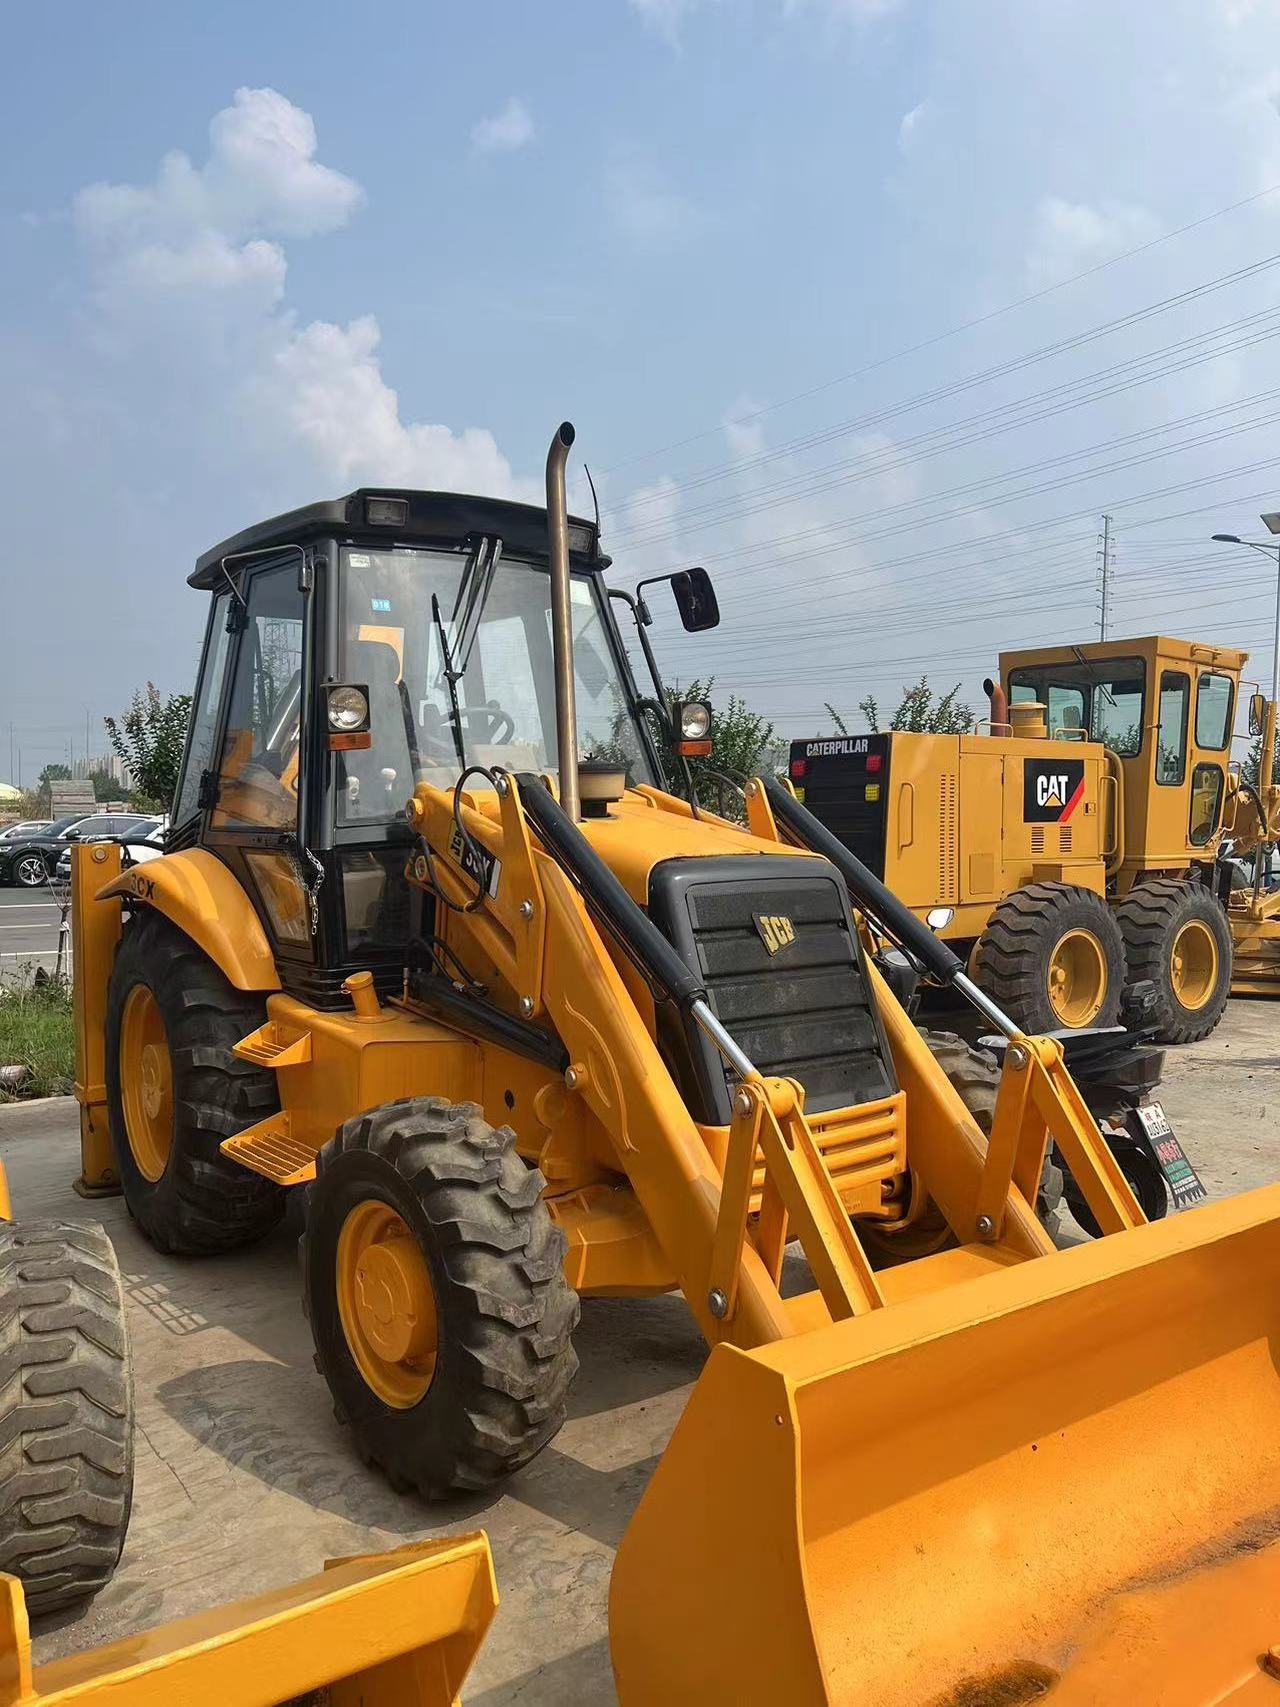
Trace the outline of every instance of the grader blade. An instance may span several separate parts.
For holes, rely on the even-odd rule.
[[[609,1628],[622,1707],[678,1700],[737,1707],[785,1701],[792,1707],[982,1707],[1030,1702],[1155,1702],[1200,1707],[1280,1686],[1260,1669],[1280,1636],[1280,1186],[1035,1261],[1020,1263],[753,1351],[716,1347],[623,1541],[612,1580]]]
[[[303,1698],[333,1707],[453,1707],[498,1603],[487,1537],[477,1533],[405,1547],[389,1553],[331,1561],[323,1574],[64,1659],[32,1667],[27,1616],[20,1583],[0,1574],[0,1707],[57,1707],[109,1703],[116,1707],[284,1707]]]

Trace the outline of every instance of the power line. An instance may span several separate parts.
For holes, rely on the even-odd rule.
[[[721,432],[726,425],[743,425],[849,382],[995,320],[1148,251],[1279,192],[1279,185],[1267,188],[1157,236],[1068,277],[997,308],[792,395],[660,447],[630,457],[603,469],[606,474],[661,456]]]

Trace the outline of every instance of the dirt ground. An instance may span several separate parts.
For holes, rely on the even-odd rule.
[[[286,1226],[254,1250],[224,1259],[184,1262],[160,1256],[137,1235],[119,1198],[86,1205],[70,1191],[78,1160],[76,1105],[63,1099],[0,1109],[0,1151],[20,1215],[103,1220],[117,1245],[130,1303],[139,1425],[134,1515],[122,1567],[111,1585],[82,1616],[38,1633],[39,1661],[313,1572],[326,1557],[399,1545],[415,1538],[484,1526],[492,1543],[503,1604],[465,1696],[471,1707],[613,1701],[606,1632],[606,1597],[614,1550],[700,1369],[704,1351],[681,1300],[586,1303],[577,1342],[581,1365],[566,1426],[550,1449],[497,1494],[441,1509],[393,1495],[378,1475],[363,1469],[334,1419],[300,1309],[295,1228]],[[1184,1147],[1215,1197],[1280,1179],[1280,1006],[1237,1000],[1211,1040],[1170,1053],[1162,1100]]]

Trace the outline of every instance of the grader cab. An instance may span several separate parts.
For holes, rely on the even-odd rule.
[[[1245,653],[1195,642],[1155,637],[1002,654],[986,727],[972,734],[886,734],[797,741],[791,748],[791,776],[806,805],[966,959],[977,983],[1030,1030],[1114,1025],[1127,987],[1150,986],[1148,1021],[1162,1042],[1194,1041],[1217,1026],[1230,991],[1280,989],[1280,900],[1263,893],[1260,868],[1251,887],[1222,856],[1252,852],[1280,835],[1280,804],[1268,768],[1253,787],[1229,760]],[[1250,730],[1257,735],[1275,710],[1254,696]]]
[[[163,1248],[196,1255],[255,1239],[281,1216],[286,1192],[305,1187],[304,1286],[318,1364],[362,1456],[428,1498],[494,1487],[552,1439],[566,1412],[580,1299],[682,1292],[712,1354],[618,1554],[609,1618],[622,1703],[1026,1701],[1085,1667],[1084,1700],[1144,1698],[1138,1665],[1183,1678],[1192,1630],[1199,1701],[1222,1700],[1272,1643],[1280,1553],[1268,1544],[1280,1487],[1280,1385],[1271,1351],[1280,1322],[1280,1192],[1266,1192],[1150,1226],[1051,1041],[1026,1034],[971,981],[952,951],[773,778],[746,780],[744,828],[669,787],[653,735],[666,698],[641,694],[626,659],[596,528],[565,513],[566,424],[547,457],[548,509],[423,493],[365,491],[264,523],[205,554],[192,577],[213,605],[168,853],[131,869],[116,849],[78,851],[74,875],[85,1190],[121,1185],[137,1223]],[[891,988],[887,936],[1009,1039],[989,1139],[982,1134]],[[1065,1158],[1103,1236],[1058,1253],[1033,1207],[1050,1142]],[[675,589],[687,627],[715,619],[705,582],[688,576]],[[665,733],[676,747],[706,741],[706,708],[688,706]]]

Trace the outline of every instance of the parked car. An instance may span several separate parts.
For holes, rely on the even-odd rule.
[[[79,814],[53,822],[45,830],[7,842],[0,842],[0,886],[14,884],[28,888],[40,887],[47,882],[68,842],[101,835],[114,836],[133,829],[138,824],[152,821],[148,814]]]
[[[53,820],[29,820],[18,822],[4,827],[0,832],[0,842],[11,841],[17,838],[36,834],[47,830],[52,826]]]
[[[139,821],[130,820],[123,832],[113,825],[112,832],[103,834],[76,834],[67,841],[88,842],[127,840],[130,858],[137,864],[158,856],[162,852],[169,821],[167,816],[153,816]],[[64,881],[70,879],[71,865],[71,849],[69,845],[57,856],[56,875]]]

